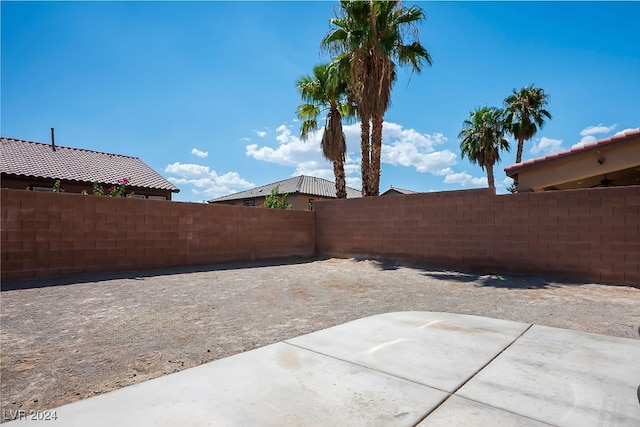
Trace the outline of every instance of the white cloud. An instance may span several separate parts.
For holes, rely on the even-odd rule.
[[[436,152],[435,146],[446,143],[447,139],[442,133],[436,133],[432,135],[419,133],[413,129],[404,129],[400,124],[384,122],[383,135],[382,162],[397,165],[415,168],[419,172],[427,172],[437,175],[446,175],[449,166],[456,164],[457,155],[447,149]]]
[[[205,158],[208,156],[208,152],[201,151],[195,148],[193,148],[191,152],[193,154],[201,158]]]
[[[452,169],[449,167],[445,167],[447,168],[444,168],[434,172],[433,173],[438,176],[445,176],[454,173]]]
[[[605,126],[602,124],[600,124],[596,126],[589,126],[584,129],[580,132],[580,135],[584,137],[585,136],[599,134],[605,134],[610,132],[614,130],[617,126],[617,124],[614,124],[609,126]]]
[[[429,172],[435,175],[439,175],[446,174],[446,167],[456,164],[456,160],[457,156],[449,150],[437,151],[426,153],[420,151],[419,147],[413,144],[405,142],[399,142],[393,145],[387,145],[383,144],[382,153],[382,162],[397,165],[409,167],[413,167],[419,172]]]
[[[165,168],[165,173],[175,174],[185,178],[197,178],[206,175],[210,174],[210,170],[208,166],[204,166],[195,164],[184,164],[177,162],[169,165]]]
[[[256,131],[256,134],[260,137],[262,138],[266,136],[267,134],[267,132],[265,131]]]
[[[580,133],[582,137],[580,141],[572,146],[571,148],[579,148],[587,144],[595,142],[599,139],[594,136],[594,135],[611,133],[617,126],[617,124],[613,124],[609,126],[607,126],[600,124],[596,126],[589,126],[583,129]],[[616,133],[615,135],[619,135],[620,133],[628,131],[634,129],[625,129],[621,131]]]
[[[590,135],[585,135],[587,136],[583,136],[579,142],[571,146],[573,147],[570,148],[578,148],[590,143],[598,141],[597,140],[594,136]]]
[[[538,141],[533,143],[533,145],[530,150],[531,153],[536,154],[541,153],[548,154],[553,153],[559,151],[562,147],[562,140],[549,138],[545,137],[541,137]]]
[[[290,129],[285,125],[283,124],[276,128],[276,132],[278,132],[278,135],[276,136],[276,140],[282,144],[288,143],[291,142],[295,142],[297,138],[294,136],[292,136]]]
[[[197,188],[191,190],[193,194],[203,194],[209,198],[213,198],[222,196],[255,186],[254,184],[245,180],[236,172],[228,172],[222,175],[219,175],[207,166],[192,164],[184,164],[177,162],[168,165],[165,169],[165,173],[176,175],[166,178],[172,183],[177,186],[184,185],[189,185]]]
[[[298,136],[293,134],[290,128],[284,125],[280,125],[276,130],[277,134],[275,139],[279,143],[275,148],[267,145],[261,146],[257,144],[251,144],[246,146],[246,155],[255,159],[276,164],[296,168],[291,176],[304,175],[313,176],[330,180],[334,180],[333,168],[332,163],[325,159],[322,154],[320,144],[322,133],[318,132],[310,134],[306,142],[301,140]],[[345,173],[349,175],[354,169],[349,167],[355,162],[348,155],[345,162]]]
[[[624,129],[615,133],[614,136],[619,136],[625,133],[629,132],[636,131],[640,130],[640,128],[628,128]]]
[[[285,166],[292,166],[296,167],[304,163],[319,163],[323,160],[320,148],[320,133],[311,134],[307,142],[304,142],[296,136],[292,135],[290,129],[283,125],[277,128],[278,135],[275,137],[279,144],[275,149],[267,145],[260,147],[256,144],[251,144],[246,146],[246,155],[256,159]]]
[[[346,180],[346,185],[349,187],[360,190],[362,186],[361,176],[357,176],[359,177],[347,177]],[[333,182],[333,177],[332,180]]]
[[[447,175],[444,180],[444,183],[451,184],[458,184],[463,187],[484,187],[488,186],[488,181],[486,177],[475,177],[465,172],[458,173],[452,173]]]
[[[419,133],[413,129],[404,129],[400,124],[385,122],[383,132],[382,163],[411,167],[420,172],[428,172],[435,175],[444,176],[451,172],[449,166],[456,164],[456,155],[448,149],[437,151],[435,147],[448,141],[443,134],[437,133],[432,135]],[[286,124],[276,128],[275,144],[268,145],[250,144],[246,146],[246,155],[255,159],[295,168],[293,176],[302,174],[334,180],[332,164],[323,157],[320,146],[322,130],[310,134],[308,140],[304,143]],[[347,154],[345,164],[345,172],[348,185],[357,189],[361,186],[360,167],[360,123],[343,126],[347,144]]]
[[[217,183],[227,186],[232,187],[238,187],[247,188],[252,187],[255,185],[247,181],[240,177],[240,175],[236,172],[228,172],[225,174],[217,177]]]

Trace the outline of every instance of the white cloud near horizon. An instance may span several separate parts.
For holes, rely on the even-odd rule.
[[[606,126],[601,123],[602,124],[600,124],[596,126],[589,126],[583,129],[580,133],[580,135],[584,137],[585,136],[599,134],[603,134],[608,133],[614,130],[617,126],[617,124],[609,125],[611,126]]]
[[[579,142],[571,146],[573,147],[570,148],[577,148],[593,142],[595,142],[598,140],[592,135],[585,135],[587,136],[583,136]]]
[[[276,130],[277,134],[275,138],[277,145],[275,148],[267,145],[261,146],[257,144],[251,144],[246,146],[246,155],[257,160],[295,168],[292,176],[304,175],[327,179],[332,181],[335,180],[332,163],[325,159],[322,155],[320,144],[322,133],[320,132],[311,133],[307,141],[303,141],[296,135],[294,135],[289,127],[285,125],[281,125]],[[348,168],[353,161],[348,155],[345,164],[345,171],[348,183],[350,178],[347,174],[353,170]]]
[[[613,124],[609,126],[605,126],[602,122],[601,124],[594,126],[588,126],[580,131],[581,139],[578,143],[574,144],[571,148],[578,148],[587,144],[595,142],[599,139],[593,135],[606,134],[612,132],[617,126],[617,124]]]
[[[639,131],[640,129],[640,128],[625,128],[627,129],[623,129],[615,133],[613,136],[619,136],[625,133],[635,131]]]
[[[456,163],[456,154],[447,149],[437,151],[435,146],[446,143],[448,139],[441,133],[436,133],[432,135],[419,133],[413,129],[404,129],[400,124],[384,122],[382,155],[381,162],[396,165],[415,168],[419,172],[424,173],[428,172],[435,175],[444,175],[443,171]]]
[[[447,184],[458,184],[463,187],[488,187],[488,181],[487,177],[474,177],[465,171],[458,173],[451,173],[446,176],[443,182]]]
[[[202,194],[209,198],[215,198],[255,186],[254,184],[245,180],[236,172],[228,172],[222,175],[218,175],[216,171],[212,170],[207,166],[177,162],[167,165],[164,172],[175,176],[170,176],[166,179],[176,186],[185,185],[189,185],[197,188],[191,190],[193,194]]]
[[[442,133],[422,134],[412,129],[406,129],[400,124],[384,122],[381,161],[383,163],[414,168],[419,172],[442,176],[452,173],[450,166],[456,164],[456,154],[447,149],[437,151],[437,146],[447,142],[447,138]],[[310,134],[307,141],[302,141],[287,125],[281,125],[276,130],[276,138],[277,146],[250,144],[246,146],[246,155],[258,160],[296,168],[292,176],[305,174],[330,180],[334,180],[332,163],[326,160],[322,155],[320,144],[323,129]],[[353,188],[361,188],[360,163],[360,123],[343,126],[347,144],[347,155],[345,163],[345,170],[347,185]]]
[[[196,148],[193,148],[191,152],[193,154],[201,158],[205,158],[208,156],[208,152],[201,151]]]
[[[562,140],[558,139],[554,139],[545,137],[541,137],[540,139],[534,142],[530,150],[531,154],[540,154],[538,153],[549,154],[554,153],[560,151],[562,148]]]

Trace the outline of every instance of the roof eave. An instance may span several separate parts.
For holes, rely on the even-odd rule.
[[[4,172],[0,172],[1,176],[11,178],[31,179],[54,180],[59,179],[63,182],[67,182],[81,184],[93,184],[93,181],[78,180],[65,178],[56,178],[44,176],[32,175],[10,173]],[[152,190],[161,191],[169,191],[173,193],[179,193],[180,189],[176,187],[168,188],[145,186],[128,186],[129,188],[134,189]],[[104,185],[113,185],[114,183],[100,182],[97,184]]]
[[[504,168],[505,173],[511,178],[517,175],[524,170],[543,165],[572,156],[580,155],[606,148],[612,144],[623,143],[629,143],[640,138],[640,129],[614,136],[583,145],[583,146],[528,160],[524,162],[514,164]]]

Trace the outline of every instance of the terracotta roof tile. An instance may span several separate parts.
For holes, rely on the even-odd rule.
[[[209,200],[210,203],[217,202],[243,199],[266,196],[270,194],[273,188],[279,186],[279,194],[293,194],[297,193],[320,197],[328,197],[335,198],[336,192],[335,187],[335,183],[321,178],[302,175],[297,177],[292,178],[265,185],[248,190]],[[347,187],[347,198],[354,198],[361,197],[361,191]]]
[[[504,168],[504,169],[508,176],[512,176],[518,173],[520,170],[549,161],[573,155],[595,149],[604,147],[608,145],[634,138],[640,137],[640,128],[629,131],[593,142],[581,145],[571,149],[551,154],[541,157],[532,159],[519,163],[514,164]]]
[[[177,188],[138,158],[127,156],[66,147],[55,145],[55,151],[50,144],[40,143],[10,138],[0,137],[0,172],[11,175],[57,179],[80,182],[97,182],[103,184],[116,184],[118,180],[125,177],[129,178],[131,187],[167,190],[174,192],[180,192]]]

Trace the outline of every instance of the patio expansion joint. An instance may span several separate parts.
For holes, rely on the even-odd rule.
[[[454,390],[450,392],[437,387],[419,382],[378,369],[328,354],[299,345],[291,343],[287,340],[282,341],[282,343],[329,358],[343,362],[385,375],[389,375],[399,379],[446,393],[447,396],[436,406],[425,414],[414,426],[415,427],[426,419],[436,410],[444,404],[450,397],[455,395],[462,387],[468,383],[515,343],[527,332],[532,328],[533,324],[528,324],[525,330],[513,339],[513,340],[486,363],[482,366],[471,376]],[[507,412],[539,422],[543,422],[514,412],[499,408],[494,409]],[[488,407],[494,408],[490,405],[460,396],[457,397],[478,403]]]
[[[476,377],[481,372],[522,337],[527,332],[532,328],[533,324],[529,324],[525,330],[511,341],[508,345],[486,363],[471,376],[454,390],[449,393],[447,397],[430,411],[420,420],[414,425],[414,427],[421,423],[446,402],[450,397],[455,395],[459,390]],[[486,406],[493,407],[482,402],[479,402],[460,396],[457,397],[475,402]],[[519,414],[499,408],[494,408],[503,411],[512,413],[521,417],[524,415]],[[525,417],[536,421],[540,421],[527,417]]]
[[[445,390],[419,382],[410,379],[377,369],[372,367],[334,356],[311,349],[295,344],[289,342],[285,340],[282,343],[307,351],[326,357],[343,362],[385,375],[390,376],[412,383],[419,385],[423,387],[427,387],[436,390],[449,394],[449,392]]]

